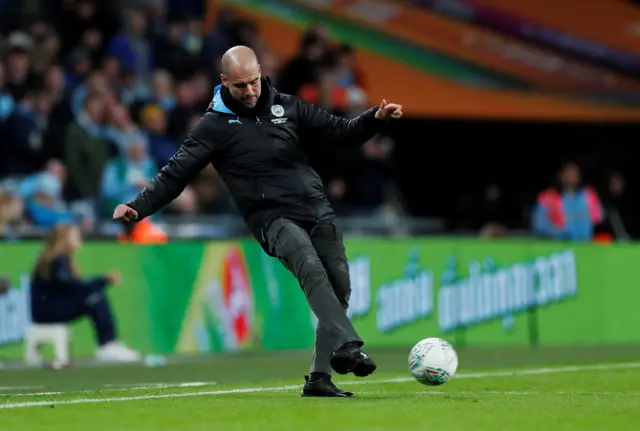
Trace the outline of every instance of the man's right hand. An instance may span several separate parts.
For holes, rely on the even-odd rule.
[[[123,204],[119,204],[115,209],[113,215],[113,220],[119,220],[129,222],[135,222],[138,218],[138,213],[132,208]]]

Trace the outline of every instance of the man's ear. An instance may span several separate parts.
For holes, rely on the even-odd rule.
[[[220,74],[220,78],[221,82],[224,86],[228,86],[228,81],[225,75],[224,74]]]

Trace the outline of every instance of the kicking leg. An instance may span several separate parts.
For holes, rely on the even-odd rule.
[[[338,299],[330,282],[326,271],[315,249],[307,232],[294,222],[281,218],[274,221],[267,230],[267,239],[269,246],[273,252],[290,271],[296,276],[312,310],[318,319],[320,325],[330,334],[332,339],[339,347],[348,343],[363,344],[346,314],[344,307]]]
[[[337,226],[329,222],[322,222],[311,231],[311,241],[326,271],[333,290],[345,313],[347,309],[351,290],[348,264],[342,239],[341,233],[337,230]],[[311,368],[311,373],[322,373],[331,374],[331,367],[330,362],[333,352],[342,346],[338,341],[334,339],[329,331],[319,322],[316,331],[316,343]]]
[[[351,288],[348,261],[341,230],[337,220],[332,218],[324,220],[314,227],[310,234],[310,238],[327,273],[332,287],[346,315],[351,292]],[[344,346],[337,340],[319,323],[316,332],[316,346],[311,368],[311,372],[320,372],[329,374],[332,367],[342,374],[352,371],[357,376],[363,377],[372,374],[376,369],[376,365],[367,355],[360,350],[361,344]]]

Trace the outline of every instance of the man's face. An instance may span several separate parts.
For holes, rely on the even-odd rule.
[[[42,93],[35,96],[34,107],[36,112],[44,117],[48,116],[50,114],[52,107],[52,100],[51,96],[47,93]]]
[[[232,97],[237,101],[241,103],[247,108],[251,108],[255,107],[261,94],[261,75],[259,66],[242,69],[230,69],[228,76],[221,75],[222,82],[229,90]]]
[[[7,60],[8,68],[8,75],[14,78],[20,78],[26,76],[29,70],[30,62],[28,54],[21,52],[17,52],[9,55]]]
[[[579,186],[581,179],[581,174],[580,170],[578,166],[572,163],[564,167],[561,173],[561,182],[564,188],[569,188],[573,189]]]

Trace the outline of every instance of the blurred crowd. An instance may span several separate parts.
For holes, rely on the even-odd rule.
[[[52,0],[39,5],[48,12],[34,15],[14,12],[16,19],[2,19],[0,86],[0,231],[18,231],[33,226],[49,229],[61,222],[78,222],[86,232],[93,230],[97,220],[109,218],[116,203],[129,201],[161,169],[205,111],[211,100],[213,87],[219,83],[219,59],[231,45],[248,45],[258,52],[263,75],[269,76],[281,92],[292,93],[346,117],[357,114],[368,105],[365,80],[356,67],[353,49],[346,45],[334,45],[322,26],[310,28],[300,42],[300,53],[293,58],[277,58],[261,40],[255,24],[230,10],[220,9],[214,28],[204,28],[204,0],[156,0],[130,1],[122,11],[113,3],[90,0]],[[394,143],[382,135],[371,140],[363,149],[351,149],[337,155],[318,154],[321,174],[329,185],[330,196],[343,213],[375,212],[385,201],[385,185],[390,179],[389,156]],[[214,169],[209,166],[162,214],[235,214],[234,205]]]
[[[0,132],[0,237],[37,228],[48,229],[62,222],[77,222],[87,233],[95,229],[97,221],[109,219],[115,204],[132,199],[163,166],[210,105],[213,89],[219,82],[221,54],[234,45],[250,45],[258,54],[263,76],[268,76],[279,90],[320,105],[339,116],[352,117],[377,101],[368,100],[366,77],[358,67],[352,46],[335,43],[322,25],[309,27],[299,42],[299,52],[291,58],[281,58],[263,41],[255,23],[231,10],[220,8],[211,27],[205,23],[205,0],[140,0],[103,2],[95,0],[0,0]],[[483,193],[472,195],[461,189],[450,224],[454,230],[471,231],[487,236],[503,236],[522,228],[540,236],[561,239],[589,239],[600,231],[621,238],[640,238],[636,214],[623,173],[613,171],[595,188],[585,186],[579,166],[570,163],[561,170],[556,180],[536,197],[505,190],[508,184],[488,183]],[[326,185],[328,196],[339,214],[389,220],[388,215],[407,212],[395,183],[394,140],[388,136],[376,136],[361,147],[335,148],[328,142],[308,146],[310,159]],[[234,204],[214,169],[208,166],[161,215],[236,215]]]

